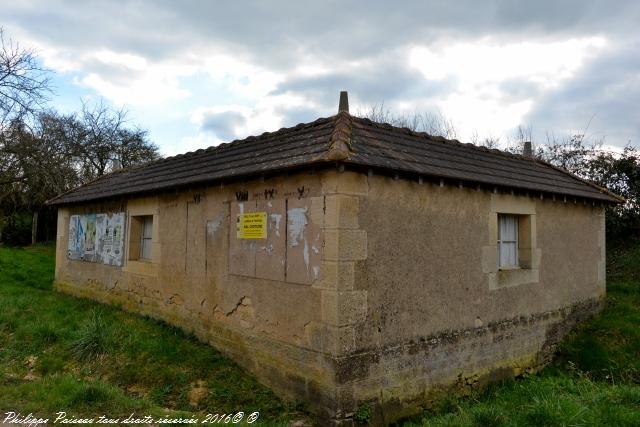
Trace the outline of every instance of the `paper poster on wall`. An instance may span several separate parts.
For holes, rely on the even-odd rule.
[[[113,228],[112,230],[113,238],[113,255],[114,261],[117,265],[121,266],[123,262],[123,250],[124,252],[123,244],[124,242],[125,216],[124,212],[119,214],[114,214],[111,219]]]
[[[86,215],[79,215],[79,221],[78,236],[77,238],[79,242],[79,252],[81,259],[84,257],[86,245],[86,237],[85,239],[86,232],[86,228],[87,220]]]
[[[229,215],[237,221],[235,234],[232,226],[229,230],[229,273],[234,275],[301,284],[311,284],[323,278],[321,269],[324,246],[324,234],[321,223],[315,221],[312,212],[314,203],[324,204],[322,198],[315,199],[307,198],[290,198],[233,202],[229,206]]]
[[[122,266],[123,260],[123,240],[125,213],[116,213],[114,214],[103,214],[71,215],[69,223],[68,248],[67,254],[69,259],[103,263],[109,265]]]
[[[103,248],[104,244],[104,240],[105,230],[107,219],[107,214],[96,214],[96,222],[95,220],[96,228],[96,239],[97,253],[101,255]]]
[[[68,245],[68,252],[67,254],[70,259],[80,259],[82,248],[81,241],[84,237],[84,231],[82,227],[80,219],[80,215],[71,215],[69,222]]]
[[[90,214],[88,215],[84,215],[83,217],[85,221],[84,246],[84,258],[88,258],[89,260],[93,261],[93,257],[95,253],[96,233],[96,214]]]
[[[250,213],[242,213],[237,215],[237,230],[236,237],[239,239],[267,239],[267,212],[252,212]]]
[[[114,214],[112,215],[100,214],[96,216],[97,232],[97,249],[99,258],[98,261],[104,264],[122,266],[122,254],[123,250],[122,245],[123,240],[121,235],[123,230],[124,214]]]

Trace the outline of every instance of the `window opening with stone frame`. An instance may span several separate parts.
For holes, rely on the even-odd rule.
[[[149,215],[150,216],[144,216],[142,217],[140,234],[141,238],[140,243],[140,248],[139,259],[146,260],[152,260],[152,240],[153,220],[153,216]]]
[[[519,268],[518,240],[519,228],[519,219],[517,215],[510,215],[500,214],[498,217],[498,265],[500,269]]]

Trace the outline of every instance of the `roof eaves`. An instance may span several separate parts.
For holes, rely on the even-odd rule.
[[[615,203],[625,203],[626,199],[616,194],[605,188],[598,185],[593,182],[578,176],[563,168],[554,165],[550,163],[540,159],[535,158],[534,161],[554,169],[579,181],[593,188],[598,190],[600,193],[605,194],[615,199]],[[611,201],[614,202],[614,200]]]
[[[330,165],[335,164],[324,156],[318,156],[303,164],[286,166],[265,172],[257,171],[253,173],[243,174],[218,178],[200,180],[163,187],[142,189],[134,189],[116,193],[100,193],[96,195],[83,196],[82,198],[61,201],[56,203],[55,199],[51,199],[53,205],[78,204],[76,203],[92,202],[120,197],[127,197],[161,193],[181,189],[224,182],[233,182],[239,179],[247,179],[262,176],[266,173],[281,173],[287,171],[295,171],[305,167],[321,167],[324,165]],[[56,199],[63,196],[59,195]]]
[[[132,166],[134,167],[119,169],[97,177],[80,185],[80,186],[70,189],[50,199],[46,200],[44,204],[48,206],[59,204],[57,201],[67,195],[77,191],[95,183],[95,182],[112,177],[117,174],[127,172],[134,168],[138,167],[140,166]]]

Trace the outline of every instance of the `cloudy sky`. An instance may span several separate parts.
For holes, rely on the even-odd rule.
[[[363,112],[372,105],[382,105],[395,113],[441,112],[455,124],[459,140],[469,141],[472,135],[499,137],[506,142],[519,124],[533,129],[534,141],[543,142],[545,133],[586,132],[591,139],[602,139],[610,146],[640,145],[640,1],[539,0],[533,1],[340,1],[133,1],[125,2],[2,0],[0,24],[8,35],[25,46],[36,47],[45,66],[55,71],[56,95],[50,103],[65,113],[80,109],[81,99],[106,100],[115,107],[125,106],[136,123],[147,129],[164,154],[175,154],[336,114],[339,90],[349,90],[351,112]]]

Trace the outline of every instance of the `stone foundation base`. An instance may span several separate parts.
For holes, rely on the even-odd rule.
[[[128,311],[150,316],[180,327],[212,345],[257,376],[259,380],[287,399],[306,402],[308,408],[317,414],[321,425],[354,425],[353,417],[361,405],[372,405],[372,425],[384,425],[423,410],[431,404],[436,396],[445,392],[468,393],[472,388],[537,370],[546,365],[554,355],[558,343],[578,323],[597,313],[603,306],[601,299],[591,299],[560,309],[494,322],[481,327],[439,333],[380,348],[372,348],[337,357],[288,344],[203,318],[176,305],[156,298],[152,295],[138,294],[107,288],[97,283],[78,285],[65,282],[55,282],[55,289],[70,294],[117,305]]]
[[[310,410],[325,420],[333,419],[335,415],[334,407],[336,386],[333,382],[333,360],[322,353],[285,343],[256,334],[250,334],[245,330],[231,327],[222,323],[200,318],[198,315],[173,304],[140,294],[133,295],[130,291],[108,289],[97,282],[86,283],[82,286],[67,282],[56,281],[53,286],[56,290],[70,295],[96,300],[100,302],[117,306],[129,312],[147,316],[181,328],[186,332],[211,345],[245,369],[255,375],[260,382],[271,388],[280,396],[289,401],[304,402]]]
[[[339,425],[353,425],[351,419],[362,404],[370,404],[373,408],[372,425],[383,425],[420,412],[429,407],[438,396],[447,393],[467,394],[474,388],[523,374],[536,372],[550,362],[556,351],[558,343],[567,335],[574,326],[599,312],[603,306],[603,299],[591,299],[563,308],[495,322],[482,327],[444,332],[392,346],[359,352],[336,360],[335,364],[339,401],[336,407],[336,420]]]

